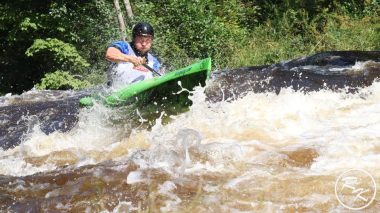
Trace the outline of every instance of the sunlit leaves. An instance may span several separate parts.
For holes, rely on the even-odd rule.
[[[91,85],[88,81],[84,80],[77,79],[77,78],[68,72],[58,70],[54,72],[46,74],[42,80],[40,84],[39,82],[36,86],[37,89],[44,89],[59,90],[76,89],[80,89],[85,88],[91,86]]]
[[[31,47],[29,47],[25,53],[28,56],[32,56],[39,53],[46,52],[50,54],[52,58],[57,64],[60,68],[73,70],[78,72],[83,70],[83,68],[90,66],[79,54],[75,47],[70,44],[54,38],[54,39],[49,38],[47,39],[36,39]]]

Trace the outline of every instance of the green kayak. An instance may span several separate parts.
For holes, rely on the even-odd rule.
[[[163,76],[156,77],[127,85],[119,90],[107,96],[92,95],[93,96],[80,99],[80,104],[83,106],[92,106],[94,101],[96,100],[108,106],[120,106],[135,101],[152,102],[159,102],[160,100],[164,100],[173,102],[182,101],[188,102],[187,96],[188,98],[189,93],[194,87],[199,85],[204,86],[206,81],[210,76],[211,72],[211,58],[206,58],[191,65],[168,73]]]

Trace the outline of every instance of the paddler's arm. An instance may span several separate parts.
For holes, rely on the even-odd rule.
[[[106,59],[112,62],[118,63],[119,62],[128,62],[133,63],[135,67],[139,66],[145,63],[145,59],[141,57],[135,57],[137,56],[123,54],[120,50],[114,47],[109,47],[106,52]]]

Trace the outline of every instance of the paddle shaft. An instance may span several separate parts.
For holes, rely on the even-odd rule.
[[[156,71],[152,68],[147,65],[148,64],[143,64],[143,66],[153,73],[159,76],[161,76],[161,74]]]

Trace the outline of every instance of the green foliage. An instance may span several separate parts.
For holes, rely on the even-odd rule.
[[[56,39],[46,38],[48,39],[36,39],[33,44],[33,45],[28,48],[25,53],[28,56],[33,56],[39,54],[45,53],[46,56],[51,57],[55,65],[62,69],[70,69],[74,73],[82,73],[84,68],[91,66],[86,60],[81,57],[76,49],[73,45],[66,43],[60,40]]]
[[[109,42],[117,36],[117,22],[114,18],[114,14],[112,2],[105,0],[73,1],[60,0],[58,1],[43,1],[21,0],[3,2],[0,6],[0,48],[3,52],[0,55],[0,70],[6,70],[0,73],[0,91],[10,92],[14,92],[18,93],[31,88],[47,73],[60,69],[69,71],[72,75],[81,74],[86,77],[90,75],[92,80],[96,79],[99,84],[99,78],[92,77],[95,72],[100,77],[106,68],[107,63],[104,59],[104,52]]]
[[[250,31],[250,32],[238,45],[234,46],[230,59],[224,66],[234,67],[258,65],[275,63],[279,61],[312,54],[319,51],[342,50],[378,50],[380,47],[380,36],[379,1],[339,1],[313,0],[305,1],[290,0],[281,2],[275,1],[257,1],[253,3],[257,8],[254,19],[258,21]],[[349,10],[347,5],[350,5]]]
[[[80,89],[85,88],[91,86],[89,82],[85,80],[81,80],[77,79],[72,75],[68,72],[58,70],[54,72],[46,74],[39,84],[36,84],[36,88],[39,89],[44,90],[46,89],[55,90]]]
[[[276,29],[271,25],[261,25],[254,30],[251,35],[251,39],[245,41],[242,45],[245,48],[237,48],[228,64],[229,67],[236,67],[258,65],[277,63],[277,62],[304,56],[323,51],[342,50],[363,50],[367,51],[380,49],[380,17],[365,17],[361,19],[351,18],[346,16],[334,15],[329,15],[324,26],[323,31],[318,31],[318,24],[312,23],[308,26],[309,31],[299,34],[295,34],[286,30],[289,28],[284,28],[280,31]]]
[[[20,23],[20,27],[21,31],[30,31],[37,30],[38,27],[36,23],[31,22],[31,19],[28,17],[27,17]]]

